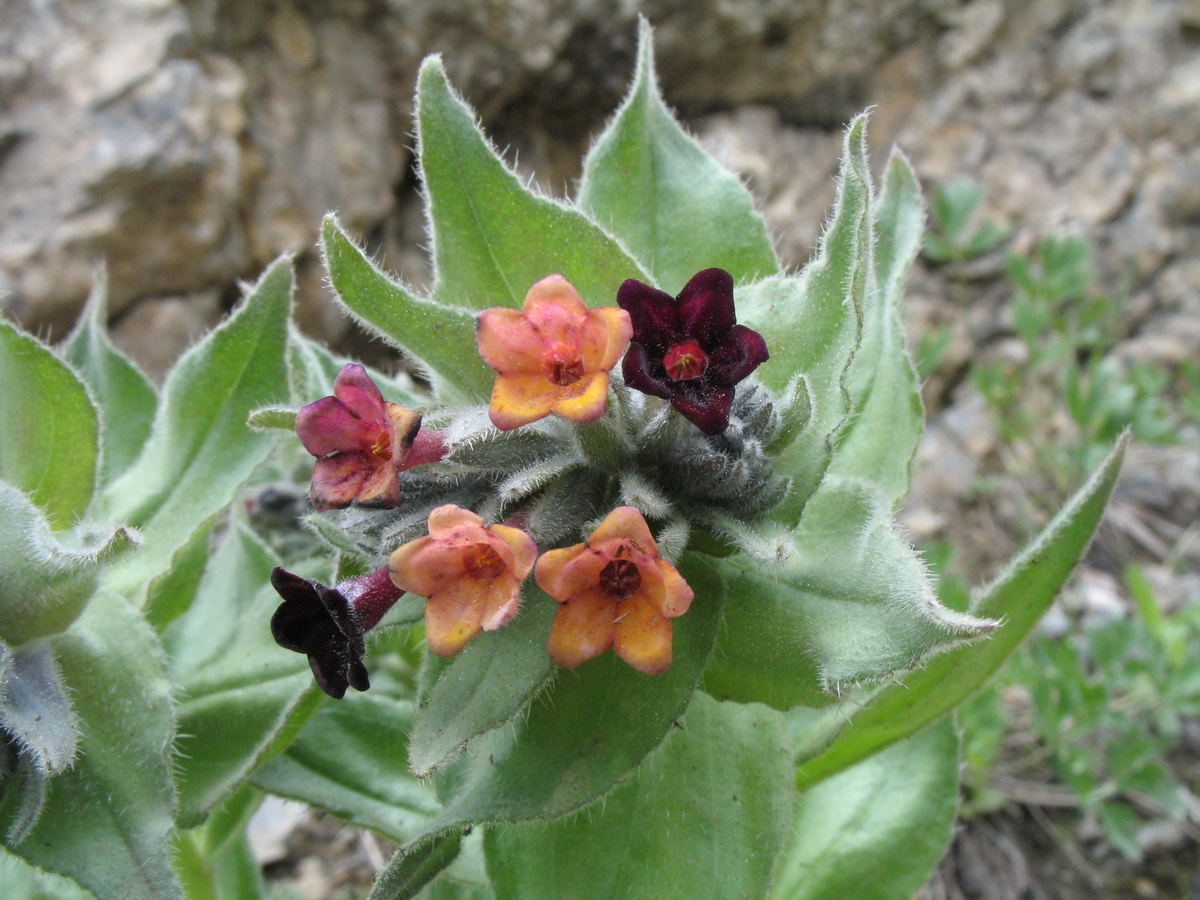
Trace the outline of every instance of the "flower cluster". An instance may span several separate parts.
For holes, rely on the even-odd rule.
[[[316,511],[346,509],[346,523],[371,530],[350,507],[396,509],[375,537],[388,566],[332,587],[276,569],[271,581],[284,600],[271,623],[278,644],[307,655],[319,685],[334,698],[368,686],[363,637],[404,592],[425,598],[426,644],[437,656],[454,656],[479,634],[505,626],[519,611],[522,583],[530,576],[558,604],[546,651],[557,664],[571,669],[611,649],[634,669],[653,676],[671,666],[674,619],[688,611],[694,591],[661,552],[645,515],[627,498],[643,473],[672,492],[683,514],[700,499],[727,504],[734,515],[777,501],[784,487],[763,472],[764,447],[778,418],[761,387],[738,394],[735,387],[769,356],[761,336],[735,321],[732,277],[718,268],[695,274],[676,298],[633,279],[622,283],[614,307],[590,308],[562,276],[552,275],[532,285],[522,309],[492,308],[477,316],[476,337],[481,359],[497,372],[487,415],[497,437],[474,433],[426,428],[419,414],[389,402],[361,366],[346,365],[334,382],[334,394],[299,410],[295,428],[305,448],[317,458],[309,493]],[[593,456],[572,456],[583,438],[539,422],[553,415],[570,423],[594,423],[606,413],[613,370],[620,361],[623,388],[670,402],[624,400],[610,432],[642,435],[644,446],[625,438],[600,472]],[[486,448],[505,461],[506,434],[531,425],[523,463],[490,462]],[[695,436],[654,425],[674,409]],[[581,543],[565,546],[587,520],[598,523]],[[676,515],[665,501],[652,508],[659,519]]]

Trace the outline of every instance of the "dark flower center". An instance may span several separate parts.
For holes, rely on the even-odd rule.
[[[583,362],[578,352],[572,348],[560,343],[551,348],[544,357],[544,369],[549,380],[557,386],[566,386],[576,383],[583,377],[584,371]]]
[[[641,587],[642,579],[639,571],[635,563],[627,559],[614,559],[604,566],[600,573],[598,581],[601,591],[608,597],[619,600],[623,600],[635,594]]]
[[[503,560],[493,547],[485,543],[478,543],[466,548],[464,555],[464,566],[467,573],[472,579],[481,581],[494,579],[505,572],[506,566]]]
[[[679,381],[691,380],[702,375],[707,367],[708,363],[708,356],[696,341],[690,340],[673,346],[668,350],[663,359],[663,364],[667,374],[672,380]]]

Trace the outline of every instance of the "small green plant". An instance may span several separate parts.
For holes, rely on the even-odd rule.
[[[1025,452],[1019,456],[1031,462],[1019,475],[1037,474],[1058,493],[1103,455],[1105,444],[1127,429],[1140,441],[1165,442],[1175,439],[1180,420],[1169,398],[1171,376],[1164,368],[1121,360],[1113,352],[1121,333],[1121,307],[1115,298],[1096,290],[1090,245],[1080,236],[1051,236],[1040,239],[1029,254],[1009,252],[1006,269],[1014,291],[1012,322],[1020,343],[1020,351],[972,365],[970,380],[992,408],[1002,437]],[[1065,398],[1066,417],[1057,414]]]
[[[1200,720],[1200,606],[1192,605],[1165,617],[1140,570],[1129,567],[1126,582],[1138,614],[1086,627],[1076,623],[1064,637],[1037,636],[1018,652],[994,685],[960,709],[972,807],[980,811],[1000,805],[1005,799],[1004,781],[995,784],[989,774],[1002,769],[1012,778],[1037,779],[1036,769],[1048,766],[1055,779],[1071,791],[1082,814],[1094,816],[1109,843],[1131,861],[1140,858],[1139,834],[1158,820],[1200,824],[1200,803],[1179,766],[1185,722]],[[1000,697],[1014,690],[1028,697],[1035,742],[1016,755],[1003,753],[1004,739],[1016,727]]]
[[[925,239],[923,254],[928,260],[939,263],[960,264],[984,255],[996,248],[1008,237],[1009,229],[990,219],[984,218],[978,213],[986,193],[981,185],[968,179],[959,179],[934,186],[930,210],[931,228]]]

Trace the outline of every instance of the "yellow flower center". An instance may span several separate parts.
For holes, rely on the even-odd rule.
[[[373,456],[385,462],[392,460],[392,442],[388,432],[384,429],[380,429],[377,437],[370,451]]]

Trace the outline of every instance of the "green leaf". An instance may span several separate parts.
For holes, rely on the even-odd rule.
[[[782,717],[760,706],[722,704],[698,693],[680,723],[630,777],[611,791],[602,802],[558,821],[489,829],[484,838],[489,871],[497,897],[527,900],[594,900],[676,897],[719,900],[764,897],[776,858],[787,842],[791,828],[791,796],[780,788],[793,771]],[[853,892],[823,896],[859,896]]]
[[[557,605],[535,586],[527,585],[520,615],[512,622],[495,632],[481,634],[444,668],[425,700],[412,732],[409,748],[409,761],[415,774],[424,778],[454,753],[465,748],[469,739],[509,722],[552,680],[558,670],[548,657],[545,644]]]
[[[333,393],[333,384],[343,367],[354,360],[335,355],[321,344],[305,336],[294,324],[289,324],[287,359],[290,392],[293,405],[299,407]],[[411,376],[403,372],[389,376],[367,365],[368,374],[377,384],[387,399],[415,410],[429,401],[428,392],[414,385]]]
[[[0,726],[21,754],[30,758],[39,772],[46,775],[57,774],[66,770],[74,759],[77,743],[78,722],[63,684],[57,663],[49,646],[45,642],[14,649],[0,645]]]
[[[413,703],[373,692],[342,701],[327,703],[282,755],[275,757],[253,776],[254,784],[267,792],[302,801],[327,811],[355,825],[369,828],[397,841],[410,840],[439,809],[431,788],[415,779],[407,770],[405,751],[414,716]]]
[[[842,688],[863,681],[877,681],[919,664],[935,654],[988,632],[988,622],[947,609],[938,602],[921,560],[897,533],[892,518],[889,498],[869,482],[830,475],[809,502],[795,535],[793,556],[775,569],[741,557],[729,558],[722,567],[730,590],[724,625],[703,686],[717,697],[763,703],[785,710],[795,705],[820,705],[833,702]]]
[[[35,868],[23,860],[6,852],[0,847],[0,884],[4,887],[6,900],[95,900],[95,896],[69,880]]]
[[[797,795],[790,844],[779,867],[770,900],[825,900],[844,897],[856,900],[909,900],[924,883],[951,841],[958,803],[958,738],[949,718]]]
[[[63,631],[77,618],[96,589],[101,566],[139,540],[137,535],[124,529],[81,528],[55,536],[42,512],[21,491],[0,480],[0,565],[0,641],[15,647],[32,640]]]
[[[0,320],[0,478],[27,493],[44,512],[55,530],[71,526],[86,510],[96,487],[99,428],[96,408],[76,374],[46,346],[9,323]]]
[[[976,691],[995,672],[1042,616],[1082,557],[1100,521],[1117,476],[1128,440],[1127,434],[1120,439],[1105,461],[1027,548],[992,583],[973,604],[973,614],[1001,620],[990,639],[971,646],[959,648],[934,659],[896,684],[876,691],[856,701],[857,710],[846,710],[825,719],[823,728],[811,734],[799,757],[798,786],[810,785],[848,767],[936,721]]]
[[[63,356],[76,370],[91,390],[101,410],[101,434],[100,479],[104,484],[129,467],[139,454],[150,432],[158,401],[156,390],[136,365],[112,344],[107,331],[107,273],[100,268],[87,304],[74,329],[62,346]]]
[[[254,430],[269,432],[273,430],[281,430],[287,432],[295,432],[296,410],[285,407],[271,406],[269,407],[262,407],[251,412],[247,420],[247,426]]]
[[[248,841],[246,829],[252,817],[261,804],[262,793],[247,784],[220,805],[200,827],[176,833],[174,843],[175,863],[188,900],[250,900],[264,895],[261,873]]]
[[[613,306],[618,286],[627,278],[649,279],[623,248],[577,209],[531,192],[495,153],[477,127],[473,111],[450,89],[439,57],[430,57],[422,65],[418,79],[417,108],[421,171],[427,198],[436,269],[434,297],[442,302],[475,310],[498,306],[521,307],[531,285],[556,272],[571,282],[590,306]]]
[[[38,867],[69,877],[100,897],[127,900],[168,900],[182,896],[170,862],[169,842],[174,808],[170,751],[174,733],[169,684],[156,635],[123,597],[103,592],[96,597],[73,628],[51,641],[81,724],[80,755],[71,770],[52,779],[43,815],[27,839],[10,849]]]
[[[608,653],[562,675],[532,703],[526,716],[509,727],[494,730],[478,739],[440,775],[447,804],[424,836],[401,850],[381,875],[372,897],[376,900],[412,896],[394,889],[393,871],[406,871],[440,839],[478,824],[551,818],[572,812],[603,794],[659,744],[686,707],[711,651],[719,620],[725,590],[716,571],[699,557],[685,557],[681,570],[697,597],[688,613],[674,621],[674,659],[668,671],[658,676],[643,675]]]
[[[485,401],[490,398],[495,372],[480,358],[475,337],[475,312],[418,297],[380,270],[349,237],[333,215],[328,215],[322,224],[322,249],[326,267],[339,299],[356,319],[391,343],[399,347],[427,372],[439,394],[469,401]]]
[[[749,192],[736,176],[711,157],[677,122],[661,96],[654,67],[652,28],[644,18],[640,20],[637,65],[632,86],[620,109],[594,144],[586,159],[579,194],[579,206],[612,232],[666,289],[676,293],[697,271],[714,266],[728,270],[739,284],[777,273],[779,268],[763,219],[754,208]]]
[[[787,522],[796,522],[805,502],[816,488],[831,458],[832,446],[850,411],[846,375],[860,339],[862,311],[868,289],[873,226],[871,184],[866,155],[866,114],[853,119],[846,134],[837,199],[833,216],[814,259],[797,277],[772,277],[740,290],[738,319],[763,335],[772,357],[754,373],[766,386],[781,392],[798,373],[805,375],[811,406],[809,421],[793,443],[780,452],[778,467],[794,479],[794,489],[776,514]]]
[[[369,900],[383,900],[387,898],[411,898],[456,859],[459,853],[462,838],[458,830],[428,835],[397,853],[378,877],[371,894]]]
[[[108,487],[103,497],[106,514],[144,527],[147,536],[144,549],[112,572],[111,584],[143,595],[147,584],[172,566],[175,555],[236,496],[238,490],[267,456],[277,438],[247,429],[245,422],[255,408],[288,401],[288,381],[284,355],[293,279],[290,259],[283,258],[266,271],[237,312],[184,355],[168,376],[151,436],[137,462]]]
[[[305,656],[275,645],[268,624],[281,599],[269,584],[270,571],[278,563],[275,554],[239,522],[229,529],[209,562],[191,608],[167,628],[163,635],[172,679],[179,687],[177,781],[179,788],[179,821],[185,825],[197,824],[212,807],[232,793],[261,760],[287,722],[290,713],[313,683]]]
[[[908,491],[911,465],[923,429],[924,415],[917,375],[908,353],[902,314],[904,284],[910,267],[919,249],[924,228],[924,214],[919,186],[911,166],[903,155],[894,149],[884,175],[883,187],[874,211],[876,238],[872,288],[863,297],[863,332],[860,346],[847,377],[854,411],[840,439],[829,472],[865,478],[880,486],[896,505]]]

